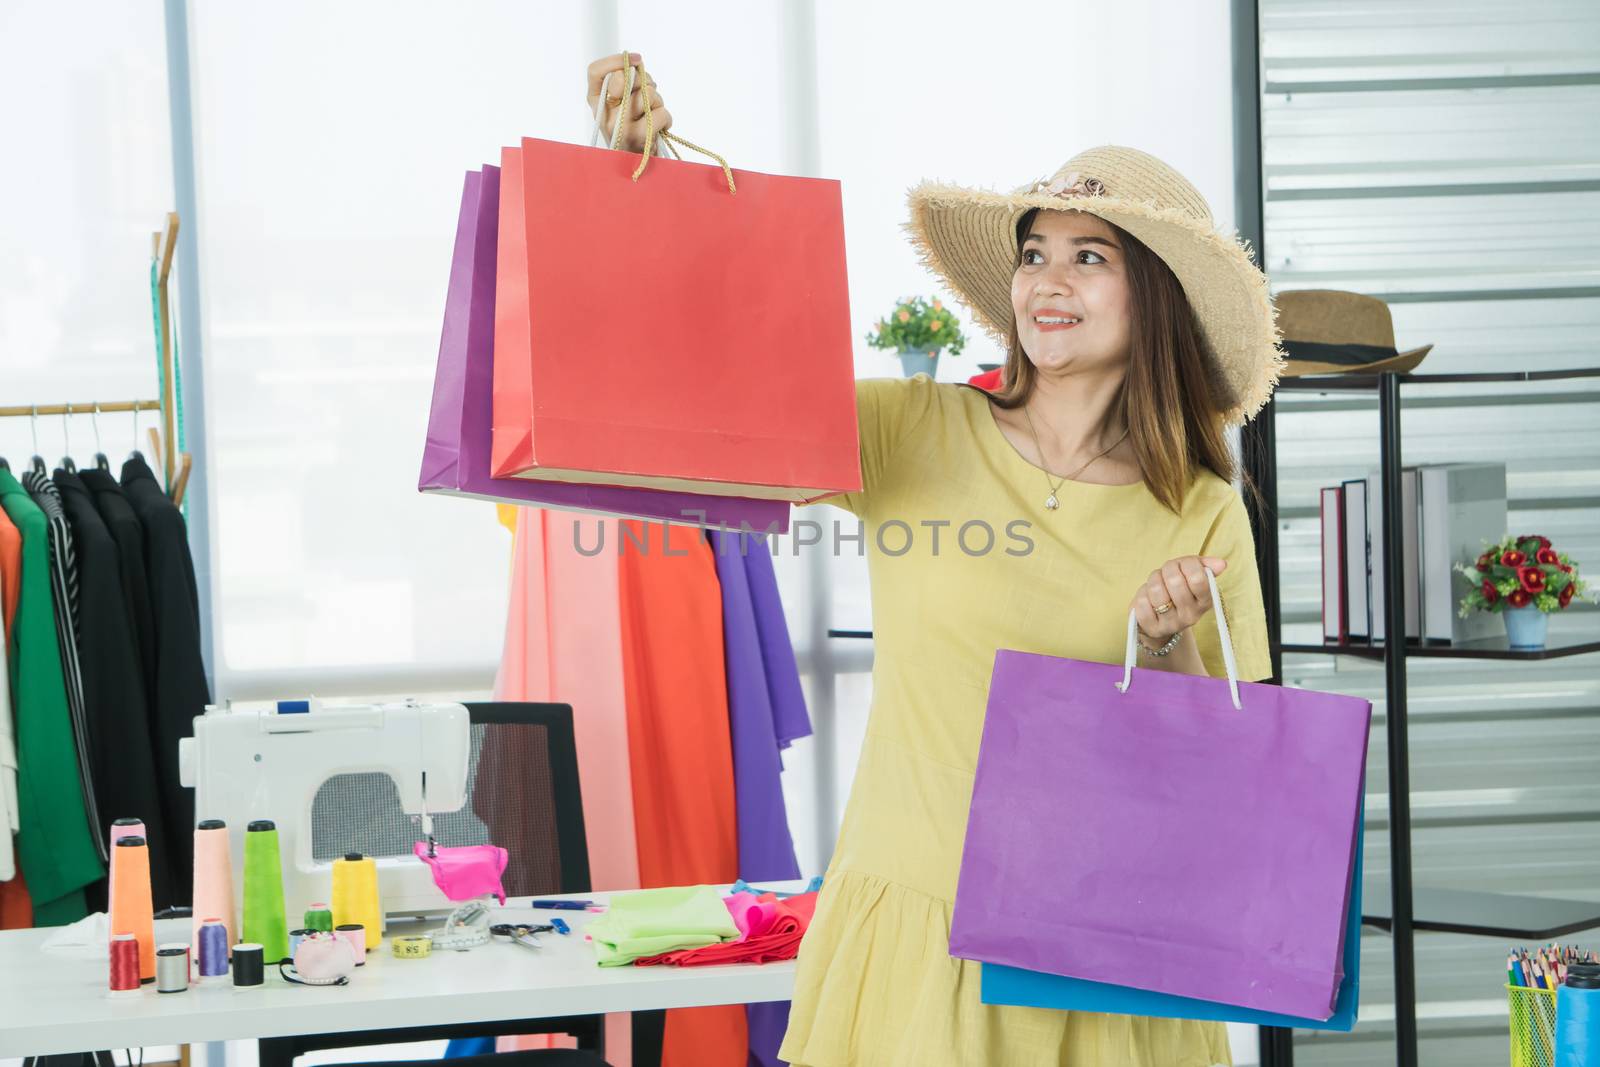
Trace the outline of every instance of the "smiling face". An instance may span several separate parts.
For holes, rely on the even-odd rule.
[[[1011,299],[1021,348],[1035,368],[1046,377],[1064,374],[1123,374],[1128,363],[1131,337],[1127,259],[1113,227],[1091,214],[1043,209],[1036,214],[1020,248],[1020,263],[1013,276]]]

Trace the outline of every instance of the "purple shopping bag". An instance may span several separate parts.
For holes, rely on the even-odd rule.
[[[1134,622],[1130,616],[1127,660],[1123,667],[1003,650],[996,654],[951,928],[950,953],[960,958],[1311,1019],[1327,1019],[1335,1012],[1371,703],[1354,697],[1239,682],[1214,580],[1211,592],[1229,675],[1227,680],[1133,668]]]
[[[513,503],[731,528],[781,533],[789,528],[789,504],[785,501],[702,495],[638,488],[491,477],[494,299],[499,196],[499,168],[488,164],[480,171],[467,172],[463,191],[427,433],[418,490]]]

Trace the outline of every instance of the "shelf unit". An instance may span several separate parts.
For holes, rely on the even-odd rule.
[[[1250,508],[1272,651],[1273,681],[1281,683],[1283,654],[1349,656],[1384,662],[1389,774],[1390,900],[1365,899],[1362,924],[1390,932],[1394,941],[1396,1061],[1402,1067],[1417,1065],[1417,1044],[1413,934],[1418,931],[1455,933],[1536,942],[1600,927],[1600,903],[1432,888],[1412,886],[1406,663],[1411,657],[1538,661],[1600,652],[1600,625],[1575,635],[1556,631],[1544,650],[1512,650],[1502,637],[1451,645],[1412,642],[1298,644],[1282,642],[1277,524],[1276,403],[1274,399],[1241,432],[1243,465],[1260,490],[1264,509]],[[1289,378],[1279,382],[1278,392],[1377,394],[1384,523],[1385,583],[1396,588],[1386,569],[1402,558],[1400,489],[1402,461],[1401,436],[1402,391],[1406,386],[1465,383],[1515,384],[1600,377],[1600,367],[1559,371],[1470,374],[1395,374]],[[1261,1067],[1287,1067],[1294,1061],[1290,1031],[1264,1027]],[[1400,597],[1387,597],[1387,632],[1405,632],[1404,602]],[[829,638],[872,640],[872,629],[828,629]]]
[[[1510,650],[1502,637],[1450,646],[1405,641],[1302,644],[1281,642],[1276,443],[1276,398],[1241,431],[1242,465],[1260,490],[1261,506],[1248,499],[1273,653],[1273,680],[1282,682],[1282,655],[1343,655],[1382,661],[1385,667],[1390,856],[1390,899],[1387,907],[1370,900],[1364,908],[1363,923],[1388,931],[1393,937],[1396,1061],[1402,1067],[1416,1067],[1418,1056],[1413,933],[1420,930],[1538,941],[1600,926],[1600,903],[1413,887],[1412,878],[1409,754],[1407,711],[1407,661],[1412,658],[1462,658],[1535,661],[1600,651],[1600,632],[1554,635],[1554,644],[1537,651]],[[1403,586],[1392,570],[1403,560],[1401,523],[1402,397],[1405,388],[1420,385],[1491,383],[1513,387],[1523,383],[1600,378],[1600,367],[1552,371],[1467,374],[1392,374],[1289,378],[1281,381],[1276,392],[1375,394],[1378,406],[1385,587],[1392,590]],[[1266,1035],[1262,1043],[1262,1067],[1292,1065],[1293,1047],[1287,1030]],[[1392,635],[1406,632],[1404,597],[1387,596],[1384,603],[1386,630]]]

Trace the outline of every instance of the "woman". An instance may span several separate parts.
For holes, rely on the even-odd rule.
[[[927,184],[912,189],[910,233],[924,261],[1008,347],[1003,389],[996,393],[919,378],[860,381],[857,391],[863,490],[829,499],[867,524],[876,640],[872,710],[854,784],[814,921],[801,948],[790,1026],[780,1055],[796,1065],[1132,1065],[1198,1067],[1231,1061],[1222,1024],[982,1005],[978,965],[948,956],[948,936],[990,672],[998,647],[1120,664],[1129,610],[1137,617],[1142,666],[1194,674],[1224,673],[1204,569],[1215,572],[1229,618],[1241,678],[1262,679],[1271,671],[1251,533],[1224,433],[1264,404],[1283,365],[1265,279],[1236,240],[1215,232],[1205,200],[1182,176],[1157,159],[1131,149],[1103,147],[1080,153],[1052,178],[1005,195]],[[642,151],[647,119],[658,133],[672,121],[652,80],[621,100],[623,56],[589,65],[589,107],[606,91],[604,128],[611,131],[623,107],[621,147]]]

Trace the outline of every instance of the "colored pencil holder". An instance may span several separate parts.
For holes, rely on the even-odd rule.
[[[1557,990],[1506,985],[1509,998],[1510,1035],[1510,1067],[1555,1067],[1555,1031],[1557,1008]]]
[[[242,920],[242,938],[247,942],[262,945],[263,961],[275,964],[289,957],[279,840],[274,823],[268,819],[249,823],[245,839],[244,872],[244,906]]]

